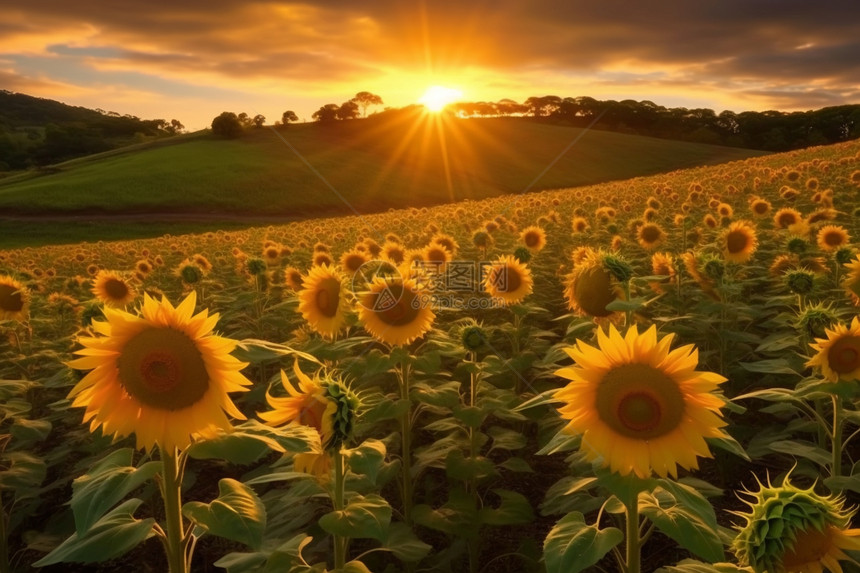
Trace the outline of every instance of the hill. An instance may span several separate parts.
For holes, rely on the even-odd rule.
[[[173,135],[181,131],[182,125],[178,120],[168,121],[161,119],[146,120],[130,115],[121,115],[115,112],[72,106],[59,102],[4,90],[0,90],[0,172],[50,164],[76,157],[83,156],[154,138]]]
[[[39,216],[143,214],[155,219],[185,215],[204,216],[221,221],[244,217],[301,218],[329,215],[378,212],[397,207],[427,206],[465,199],[477,199],[534,190],[579,186],[752,157],[761,152],[519,121],[509,118],[487,119],[445,119],[413,110],[403,111],[328,125],[308,124],[252,130],[239,140],[220,140],[204,134],[178,138],[165,145],[144,146],[83,158],[57,166],[51,174],[32,174],[0,181],[0,210],[8,216]]]

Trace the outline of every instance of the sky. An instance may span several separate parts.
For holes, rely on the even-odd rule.
[[[146,118],[178,119],[191,130],[206,128],[221,111],[264,115],[271,124],[289,109],[308,122],[313,112],[326,103],[342,104],[361,90],[380,95],[385,106],[400,107],[417,102],[428,87],[437,85],[461,91],[463,101],[524,100],[531,96],[551,95],[621,100],[648,100],[667,107],[708,108],[716,110],[805,110],[843,104],[860,104],[860,0],[638,0],[326,0],[315,2],[224,0],[6,0],[0,4],[0,89]]]

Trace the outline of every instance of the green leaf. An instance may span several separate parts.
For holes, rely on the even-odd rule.
[[[387,451],[385,444],[378,440],[372,439],[368,439],[358,447],[353,449],[344,451],[350,468],[354,473],[365,475],[372,483],[376,483],[377,477],[384,464]]]
[[[800,376],[790,365],[786,359],[781,358],[762,360],[754,362],[737,362],[740,367],[749,372],[772,374],[787,374]]]
[[[706,524],[712,529],[716,530],[718,526],[716,515],[712,505],[701,493],[691,486],[668,479],[658,479],[657,483],[674,497],[678,505],[690,511],[698,516]]]
[[[44,460],[26,452],[8,452],[3,455],[4,465],[8,464],[9,468],[0,472],[0,490],[15,490],[18,498],[34,495],[46,477],[47,467]]]
[[[651,492],[643,492],[639,499],[639,508],[641,513],[655,524],[659,530],[675,541],[684,548],[710,562],[716,562],[724,559],[723,545],[715,527],[710,527],[709,522],[716,520],[711,507],[710,515],[700,516],[696,511],[681,504],[677,500],[671,493],[662,487],[658,487]]]
[[[91,563],[104,561],[118,557],[135,547],[153,533],[154,518],[139,520],[134,518],[133,514],[143,501],[138,499],[130,499],[107,514],[97,522],[83,535],[74,534],[43,558],[32,565],[36,568],[63,562]]]
[[[482,424],[486,416],[482,409],[477,407],[457,405],[453,408],[452,413],[455,418],[468,428],[479,428]]]
[[[386,537],[382,541],[382,548],[389,551],[402,561],[409,563],[414,563],[419,561],[425,557],[431,550],[432,546],[420,540],[415,534],[410,527],[402,523],[392,523],[388,529]]]
[[[134,451],[130,448],[124,448],[111,453],[98,463],[86,474],[75,479],[72,485],[72,498],[70,503],[74,516],[77,534],[82,535],[112,507],[134,490],[150,479],[162,469],[162,462],[148,462],[137,468],[132,466]]]
[[[534,473],[534,469],[523,459],[518,457],[511,457],[497,465],[499,468],[503,468],[509,471],[521,473]]]
[[[486,431],[492,439],[492,445],[489,452],[496,450],[503,450],[508,451],[519,450],[523,448],[527,445],[527,441],[522,432],[517,431],[497,426],[493,426]]]
[[[377,393],[377,395],[362,399],[362,408],[360,416],[360,423],[371,424],[386,420],[395,419],[399,419],[411,408],[411,401],[404,399],[393,400],[383,395]]]
[[[640,478],[633,474],[625,475],[621,475],[606,468],[601,467],[594,471],[600,485],[606,488],[609,492],[618,497],[621,502],[627,506],[635,502],[640,492],[652,490],[655,485],[655,480],[650,478],[646,479]]]
[[[371,538],[379,540],[384,539],[391,520],[392,510],[387,501],[378,495],[372,494],[367,496],[354,496],[343,510],[330,512],[322,516],[319,520],[319,524],[326,532],[344,537],[355,538]]]
[[[252,489],[245,484],[229,478],[219,480],[219,496],[209,504],[198,502],[188,502],[182,507],[183,514],[196,524],[211,534],[242,543],[258,550],[262,543],[262,538],[266,525],[266,511],[263,503]]]
[[[276,549],[270,556],[262,573],[281,573],[285,572],[294,573],[309,573],[312,571],[324,571],[324,567],[320,568],[307,566],[305,561],[301,554],[302,550],[313,541],[313,537],[303,534],[299,534],[291,538]]]
[[[750,573],[751,569],[742,568],[730,563],[718,563],[710,564],[704,563],[690,559],[686,559],[673,566],[668,566],[657,569],[655,573]]]
[[[492,461],[487,458],[480,456],[475,458],[465,457],[462,451],[458,449],[454,449],[449,452],[445,464],[446,474],[452,479],[466,481],[483,479],[497,474],[495,467]]]
[[[440,384],[436,383],[432,385],[422,382],[418,382],[411,384],[411,395],[412,399],[418,402],[451,410],[460,403],[460,383],[455,381],[450,381]]]
[[[716,447],[733,454],[747,461],[750,461],[750,457],[740,444],[733,437],[729,436],[728,437],[718,438],[706,438],[706,441],[710,444]]]
[[[535,407],[551,404],[555,404],[559,402],[559,400],[555,399],[555,395],[558,391],[558,388],[554,388],[543,392],[533,397],[515,408],[515,411],[521,411]]]
[[[586,524],[583,514],[576,511],[568,514],[556,523],[547,536],[544,542],[544,558],[547,573],[575,573],[585,570],[600,561],[606,553],[623,540],[624,536],[620,529],[612,527],[601,530],[597,527]]]
[[[339,570],[335,570],[335,572],[348,573],[373,573],[360,561],[354,560],[345,564],[343,568]]]
[[[850,476],[839,476],[826,478],[823,483],[832,491],[837,492],[848,490],[858,493],[860,493],[860,475],[854,475]]]
[[[292,355],[297,356],[320,365],[319,360],[312,355],[304,352],[298,351],[287,346],[263,340],[255,339],[245,339],[238,342],[232,354],[241,361],[254,364],[258,364],[275,361],[279,361],[282,357]]]
[[[638,298],[632,298],[629,300],[622,300],[618,299],[613,301],[606,305],[605,309],[609,311],[618,312],[637,311],[644,307],[648,299],[643,297]]]
[[[186,450],[190,458],[197,459],[215,459],[222,460],[239,465],[251,464],[272,451],[283,452],[284,448],[275,440],[267,436],[237,430],[214,438],[197,441]]]
[[[42,419],[36,420],[31,420],[24,418],[17,418],[9,429],[14,441],[18,443],[26,441],[41,441],[45,439],[52,429],[52,425],[50,421]]]
[[[448,501],[440,508],[434,509],[427,505],[420,504],[413,507],[413,519],[416,524],[457,536],[469,539],[477,538],[480,529],[474,526],[478,519],[477,510],[473,497],[461,488],[455,488],[450,491]]]
[[[823,467],[827,466],[832,463],[831,453],[811,443],[798,440],[780,440],[769,443],[768,446],[771,451],[803,457],[809,459]]]
[[[480,520],[483,524],[500,526],[507,525],[513,525],[529,523],[534,519],[534,512],[528,500],[522,495],[513,491],[502,489],[495,489],[490,490],[501,498],[501,503],[498,508],[484,506],[479,512]]]
[[[213,565],[227,570],[227,573],[251,573],[259,571],[260,566],[267,562],[267,557],[265,553],[260,552],[246,553],[232,552],[217,560]]]

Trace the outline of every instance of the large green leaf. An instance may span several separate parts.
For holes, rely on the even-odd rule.
[[[8,469],[0,471],[0,490],[15,490],[18,499],[28,495],[33,495],[45,479],[47,472],[46,464],[44,460],[29,453],[21,451],[4,453],[3,458],[3,465],[9,465]]]
[[[329,533],[350,538],[373,538],[379,540],[384,539],[391,520],[392,510],[387,501],[379,495],[372,494],[367,496],[355,496],[351,498],[344,509],[330,512],[320,518],[319,523],[322,528]]]
[[[229,478],[219,480],[219,496],[209,504],[198,502],[189,502],[182,507],[183,514],[196,524],[211,534],[242,543],[259,550],[266,524],[266,511],[263,503],[252,489],[245,484]]]
[[[210,439],[197,441],[187,449],[188,456],[195,459],[215,459],[222,460],[239,465],[251,464],[272,451],[283,452],[284,448],[273,437],[238,430]]]
[[[806,458],[811,460],[823,467],[832,463],[831,453],[811,443],[798,440],[780,440],[769,443],[769,449],[775,452],[783,453]]]
[[[684,496],[684,503],[679,503],[674,495],[662,487],[658,487],[652,492],[643,492],[639,498],[639,508],[641,513],[655,524],[657,528],[684,548],[710,562],[716,562],[724,559],[723,545],[716,529],[708,523],[715,520],[712,508],[707,516],[700,516],[695,510],[684,505],[690,501]],[[702,507],[697,501],[695,507]]]
[[[74,534],[46,556],[32,565],[36,568],[63,562],[91,563],[104,561],[118,557],[135,547],[153,533],[154,518],[139,520],[132,515],[143,502],[138,499],[130,499],[104,516],[82,535]]]
[[[488,428],[487,433],[492,439],[492,444],[489,451],[500,450],[512,451],[521,449],[527,446],[527,441],[522,432],[497,426]]]
[[[413,400],[435,406],[448,409],[452,409],[460,403],[460,383],[455,381],[451,381],[443,383],[438,383],[430,384],[422,382],[417,382],[411,385],[411,396]]]
[[[516,492],[504,489],[495,489],[490,490],[497,495],[502,500],[498,508],[486,506],[481,509],[479,514],[481,523],[491,525],[513,525],[529,523],[534,519],[534,513],[530,503],[526,497]]]
[[[448,501],[442,506],[436,509],[424,504],[416,505],[413,509],[412,515],[414,523],[460,537],[472,539],[478,537],[478,528],[474,526],[478,521],[478,513],[473,497],[461,488],[454,488],[450,491]]]
[[[388,529],[386,537],[382,541],[382,548],[389,551],[402,561],[410,563],[418,562],[426,556],[432,548],[430,545],[421,541],[407,525],[398,522],[391,524]]]
[[[387,448],[383,442],[373,439],[368,439],[359,446],[350,450],[344,452],[348,461],[349,467],[354,473],[366,476],[372,483],[376,482],[377,475],[383,466],[387,452]]]
[[[112,507],[134,490],[153,477],[162,467],[161,462],[148,462],[137,468],[132,466],[134,451],[130,448],[124,448],[111,453],[100,461],[86,474],[75,479],[72,486],[72,498],[70,503],[74,516],[77,534],[82,535]]]
[[[280,360],[283,356],[293,355],[310,361],[319,364],[319,360],[312,355],[304,352],[298,351],[287,346],[259,339],[245,339],[238,342],[232,354],[241,361],[257,364]]]
[[[52,428],[51,422],[43,419],[31,420],[24,418],[17,418],[8,430],[17,444],[27,441],[42,441],[47,437]]]
[[[751,569],[745,568],[741,568],[736,565],[729,563],[718,563],[710,564],[704,563],[690,559],[686,559],[673,566],[660,567],[655,573],[751,573]]]
[[[547,573],[575,573],[585,570],[600,561],[606,553],[623,540],[624,536],[620,529],[612,527],[601,530],[596,526],[586,524],[583,514],[578,512],[571,512],[558,521],[548,534],[544,542],[544,558]]]
[[[478,479],[483,479],[488,477],[498,475],[495,466],[491,460],[482,456],[478,456],[474,458],[464,456],[463,452],[459,449],[454,449],[449,452],[445,462],[447,476],[453,479],[467,481]]]

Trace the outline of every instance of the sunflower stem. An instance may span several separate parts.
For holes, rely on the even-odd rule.
[[[178,465],[178,450],[173,446],[168,453],[159,446],[163,468],[163,486],[162,493],[165,507],[167,546],[167,555],[170,573],[188,573],[187,562],[185,552],[185,545],[183,541],[183,520],[181,510],[181,487],[182,477]]]
[[[7,518],[2,498],[2,493],[0,493],[0,573],[9,573],[11,570],[9,561],[7,532]]]
[[[334,462],[335,477],[333,503],[335,511],[343,511],[344,507],[344,472],[343,453],[339,447],[333,454]],[[339,571],[345,566],[347,545],[349,541],[348,537],[337,535],[333,535],[335,569]]]
[[[411,517],[413,486],[411,476],[411,423],[412,407],[408,407],[401,417],[401,449],[403,518],[406,524],[411,526]],[[409,367],[405,360],[400,363],[399,377],[401,396],[402,400],[410,401],[409,378]]]
[[[841,398],[835,394],[831,395],[833,406],[832,454],[831,477],[838,477],[842,475],[842,412]]]
[[[641,544],[639,528],[638,493],[632,495],[627,505],[626,542],[626,573],[640,573],[641,568],[640,563]]]

